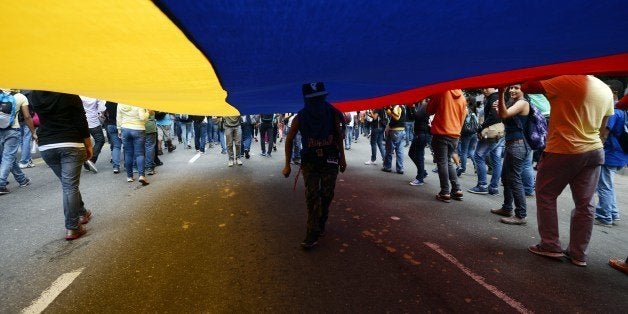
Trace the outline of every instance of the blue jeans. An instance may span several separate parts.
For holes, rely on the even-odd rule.
[[[242,125],[241,123],[242,138],[242,142],[241,153],[243,153],[246,151],[250,151],[253,135],[253,125],[252,125],[248,123],[243,123]]]
[[[145,175],[145,130],[138,130],[122,128],[122,139],[124,147],[125,165],[125,169],[128,177],[133,178],[133,169],[134,161],[137,166],[138,172],[141,177]]]
[[[600,176],[597,187],[597,191],[599,199],[595,212],[595,218],[604,222],[604,223],[611,224],[615,220],[620,218],[618,210],[614,185],[614,175],[623,167],[619,167],[602,165],[601,168]]]
[[[458,150],[458,154],[460,158],[461,168],[462,172],[466,172],[467,158],[468,157],[473,157],[476,148],[477,140],[477,136],[474,132],[474,134],[462,134],[459,140]],[[471,160],[475,168],[475,162],[473,158]]]
[[[207,123],[201,122],[194,122],[194,137],[195,149],[200,151],[203,152],[205,151],[205,147],[207,140]]]
[[[60,180],[62,188],[62,195],[66,229],[77,229],[79,225],[79,216],[86,214],[86,211],[79,188],[82,165],[86,160],[86,152],[85,148],[69,147],[62,147],[41,151],[42,158]]]
[[[31,158],[31,151],[32,132],[31,132],[29,127],[23,123],[20,125],[21,141],[21,156],[20,163],[23,164],[27,164],[30,162]]]
[[[116,125],[107,125],[106,129],[107,129],[108,139],[110,146],[111,150],[113,169],[120,169],[120,160],[122,143],[118,133]]]
[[[221,145],[222,151],[226,153],[227,151],[226,139],[225,135],[225,131],[223,130],[219,130],[218,133],[218,137]]]
[[[23,172],[19,167],[17,161],[17,154],[19,143],[20,133],[20,129],[8,129],[4,130],[0,130],[0,182],[0,187],[6,187],[9,173],[13,173],[14,177],[20,184],[25,183],[27,179]]]
[[[297,131],[297,132],[294,138],[293,143],[292,160],[300,160],[301,156],[302,144],[302,138],[300,132]]]
[[[424,132],[420,132],[414,135],[412,142],[409,149],[409,156],[417,168],[417,174],[415,178],[420,181],[423,182],[426,174],[424,161],[425,163],[425,148],[430,141],[431,134]]]
[[[413,121],[411,122],[405,122],[405,135],[406,133],[405,140],[405,145],[408,146],[413,139],[414,131],[414,123]]]
[[[522,169],[522,178],[524,191],[526,195],[534,195],[535,185],[535,175],[533,171],[533,165],[532,167],[533,160],[534,150],[526,159]]]
[[[208,131],[208,139],[209,143],[215,143],[219,142],[219,138],[218,134],[219,128],[219,126],[220,125],[209,122],[211,123],[208,123],[208,128],[207,133]]]
[[[371,132],[370,142],[371,146],[371,160],[372,162],[376,161],[377,151],[378,148],[382,159],[385,159],[386,151],[384,147],[384,129],[382,128],[374,128]]]
[[[492,175],[489,188],[497,189],[498,187],[501,174],[502,162],[502,156],[505,142],[503,138],[497,140],[488,140],[484,139],[479,141],[474,155],[478,179],[477,185],[485,187],[487,186],[487,168],[485,159],[488,154],[490,158],[492,170]]]
[[[181,143],[183,142],[182,137],[182,132],[181,125],[182,123],[176,120],[174,122],[174,134],[178,139],[179,143]]]
[[[345,137],[345,149],[350,149],[351,147],[352,140],[354,136],[354,127],[350,126],[346,126]]]
[[[92,128],[89,129],[89,131],[94,140],[93,147],[93,155],[91,159],[92,163],[96,163],[98,157],[103,147],[105,142],[105,139],[102,128],[99,124],[99,126]]]
[[[452,161],[452,157],[457,148],[458,139],[442,135],[433,135],[431,143],[432,149],[434,153],[434,158],[437,165],[440,184],[440,194],[450,194],[450,191],[455,192],[460,191],[460,186],[456,172]],[[451,184],[451,190],[450,187],[450,182]]]
[[[396,171],[400,173],[404,171],[403,162],[404,155],[403,152],[403,147],[402,143],[405,139],[405,130],[388,130],[386,141],[386,154],[384,160],[383,167],[386,169],[392,169],[392,164],[393,152],[395,153],[396,159]]]
[[[145,136],[145,168],[151,169],[155,168],[155,150],[157,137],[157,133],[147,133]]]
[[[522,179],[522,171],[527,160],[531,157],[532,153],[531,150],[524,141],[507,144],[505,148],[505,155],[503,165],[502,180],[504,187],[504,202],[501,209],[512,211],[514,201],[514,206],[515,216],[519,218],[525,218],[527,215],[527,208]]]
[[[193,133],[194,131],[193,126],[193,122],[188,122],[186,123],[180,123],[182,140],[183,140],[183,144],[187,146],[191,146],[192,141],[194,140]]]

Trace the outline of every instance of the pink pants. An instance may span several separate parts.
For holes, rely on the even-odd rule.
[[[559,236],[557,209],[557,199],[568,184],[575,204],[571,212],[570,233],[568,250],[572,258],[581,261],[586,261],[586,254],[592,231],[595,207],[593,199],[600,173],[600,167],[604,162],[604,153],[603,149],[600,149],[579,154],[566,154],[544,153],[539,163],[536,184],[536,193],[538,228],[541,239],[541,246],[546,250],[554,252],[562,252]]]

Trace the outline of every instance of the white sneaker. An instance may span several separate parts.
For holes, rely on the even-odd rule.
[[[369,161],[365,161],[365,165],[377,165],[377,162],[376,161],[372,161],[368,160]]]
[[[241,160],[240,159],[236,159],[236,164],[238,165],[242,165],[243,164]]]
[[[424,184],[424,182],[417,180],[419,179],[415,179],[409,183],[409,185],[414,186],[420,186]]]
[[[229,160],[228,163],[228,167],[232,167],[234,165],[234,161],[233,160]]]

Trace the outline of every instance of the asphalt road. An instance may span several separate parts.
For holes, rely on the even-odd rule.
[[[618,203],[625,221],[611,228],[594,226],[587,268],[529,254],[526,246],[538,243],[534,198],[529,198],[529,223],[525,226],[505,226],[488,210],[501,205],[502,197],[465,194],[464,201],[445,204],[434,199],[439,180],[431,171],[423,187],[408,186],[416,169],[406,157],[406,174],[382,173],[379,166],[365,166],[363,162],[370,157],[370,147],[364,137],[347,152],[349,167],[339,178],[327,233],[315,249],[306,253],[298,247],[305,234],[305,216],[302,177],[293,192],[295,168],[290,179],[282,178],[283,144],[271,158],[259,156],[259,143],[254,143],[253,156],[242,165],[228,168],[226,156],[214,147],[191,163],[197,152],[180,148],[161,157],[164,162],[147,187],[125,182],[125,174],[112,174],[107,144],[97,164],[99,174],[83,172],[81,188],[86,205],[95,213],[84,238],[70,242],[65,241],[59,181],[39,159],[35,168],[25,170],[34,183],[22,189],[13,181],[9,186],[11,193],[0,197],[0,313],[17,313],[25,309],[50,313],[180,312],[237,313],[248,312],[297,313],[309,312],[396,313],[443,312],[502,312],[625,313],[628,306],[628,277],[607,266],[608,257],[625,257],[628,253],[628,176],[617,176]],[[568,189],[559,198],[561,241],[568,243],[569,214],[573,206]],[[475,175],[462,175],[464,189],[475,185]],[[434,167],[428,157],[428,169]]]

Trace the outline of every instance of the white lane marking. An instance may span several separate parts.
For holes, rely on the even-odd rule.
[[[63,274],[59,278],[55,280],[49,288],[42,293],[38,299],[32,302],[30,306],[22,310],[21,313],[26,314],[38,314],[45,310],[54,300],[64,290],[80,275],[84,268],[80,268],[72,272]]]
[[[188,161],[189,164],[194,163],[201,155],[201,153],[199,152]]]
[[[447,253],[436,244],[428,242],[423,243],[438,253],[449,261],[458,268],[464,273],[470,277],[475,281],[509,305],[516,310],[521,313],[534,313],[527,309],[526,309],[524,305],[514,299],[510,297],[505,293],[501,291],[496,287],[485,282],[484,278],[476,274],[457,260],[455,257]]]

